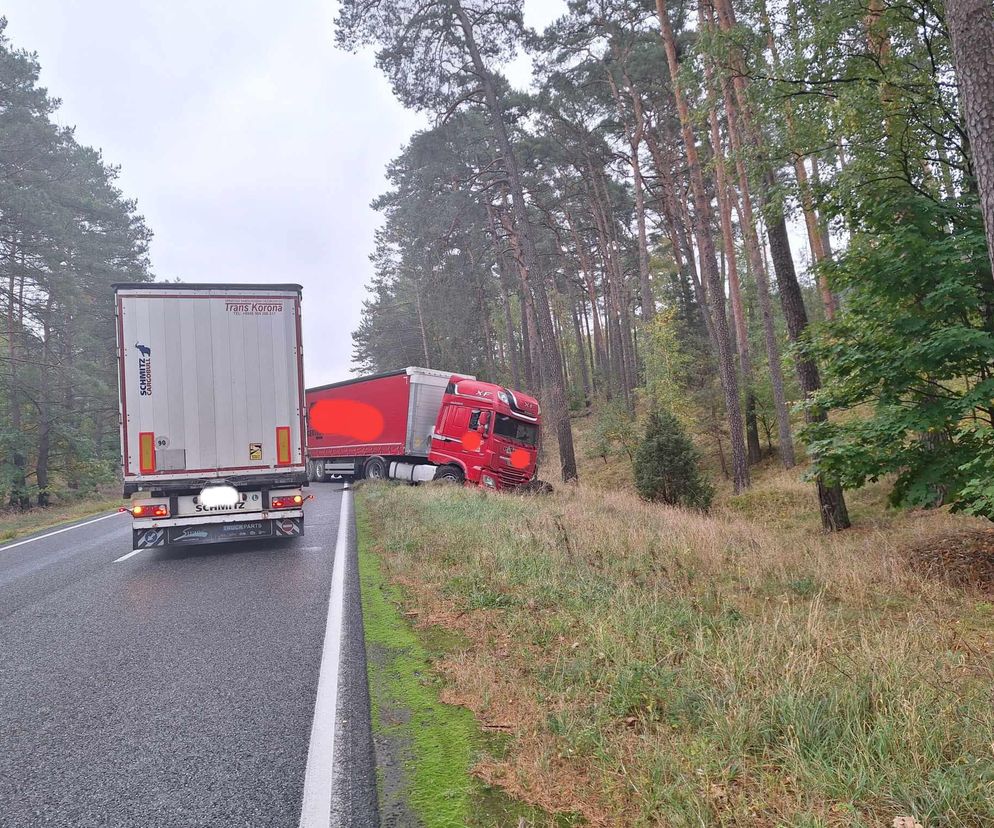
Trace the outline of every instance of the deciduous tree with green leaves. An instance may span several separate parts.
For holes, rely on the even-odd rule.
[[[853,212],[852,220],[857,230],[846,252],[826,268],[831,282],[847,299],[836,319],[825,323],[805,349],[822,363],[826,383],[809,403],[835,414],[830,420],[809,424],[804,435],[816,456],[816,470],[851,489],[890,474],[897,475],[891,498],[896,505],[924,507],[945,504],[994,519],[990,482],[994,475],[994,335],[989,316],[994,298],[982,220],[976,203],[938,203],[908,189],[882,197],[869,193]]]

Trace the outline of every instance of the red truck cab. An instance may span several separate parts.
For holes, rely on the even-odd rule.
[[[306,389],[307,423],[307,472],[310,480],[319,481],[334,478],[359,479],[396,479],[417,483],[440,479],[468,482],[493,489],[510,489],[530,483],[534,479],[541,423],[539,403],[534,397],[462,374],[417,367],[411,367]]]
[[[490,383],[454,376],[446,388],[431,439],[428,460],[440,466],[455,465],[461,468],[466,481],[496,489],[517,487],[531,480],[535,473],[540,422],[540,407],[536,398]]]

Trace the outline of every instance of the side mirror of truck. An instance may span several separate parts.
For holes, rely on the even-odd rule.
[[[485,436],[488,434],[490,421],[490,412],[482,412],[480,415],[477,427],[478,432]]]

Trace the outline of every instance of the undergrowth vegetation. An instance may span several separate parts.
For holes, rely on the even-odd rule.
[[[48,507],[40,508],[0,510],[0,543],[14,539],[46,528],[101,512],[119,508],[123,503],[119,490],[105,487],[93,494],[72,498],[60,499]]]
[[[644,503],[626,492],[570,487],[544,498],[496,496],[454,487],[367,486],[359,495],[388,578],[405,588],[407,607],[423,625],[440,625],[463,634],[470,645],[434,664],[445,678],[444,698],[470,708],[481,722],[508,732],[511,742],[501,757],[483,757],[474,768],[478,777],[551,812],[575,812],[594,825],[694,825],[880,826],[911,815],[928,827],[994,825],[994,714],[991,703],[994,608],[987,597],[920,578],[908,567],[903,550],[940,533],[983,523],[941,512],[884,513],[872,489],[853,505],[864,513],[860,528],[830,537],[817,531],[811,493],[790,474],[774,475],[739,499],[725,496],[710,515]]]

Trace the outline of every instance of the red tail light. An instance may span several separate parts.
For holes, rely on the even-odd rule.
[[[169,516],[169,508],[167,504],[137,504],[131,510],[133,517],[155,517],[160,518]]]
[[[271,500],[271,508],[276,509],[294,508],[303,504],[303,498],[300,494],[277,497],[273,497]]]

